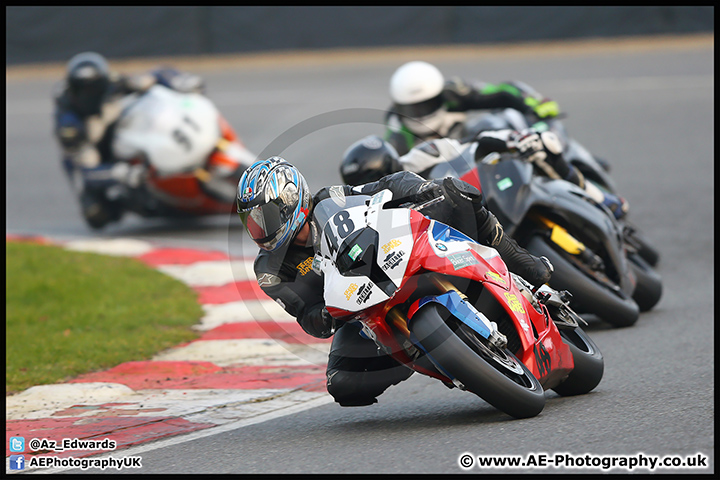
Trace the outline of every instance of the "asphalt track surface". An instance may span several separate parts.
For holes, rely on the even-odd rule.
[[[313,189],[340,182],[337,166],[346,147],[364,135],[382,132],[381,113],[387,105],[387,81],[396,67],[407,60],[422,59],[435,63],[444,73],[494,82],[510,79],[523,80],[560,103],[568,130],[590,150],[610,160],[613,175],[631,207],[631,217],[660,248],[664,292],[660,303],[630,328],[615,329],[591,317],[587,329],[605,356],[605,377],[593,393],[564,399],[549,391],[544,411],[535,418],[514,421],[475,396],[417,375],[385,392],[375,406],[348,409],[329,403],[286,416],[200,438],[141,451],[144,473],[595,473],[603,469],[561,466],[500,469],[458,466],[460,455],[547,455],[566,454],[597,459],[607,456],[707,457],[707,468],[653,470],[671,473],[714,473],[714,50],[712,37],[665,38],[636,41],[511,47],[410,50],[231,58],[176,62],[205,76],[209,94],[251,150],[264,157],[279,153],[299,167]],[[50,92],[61,71],[53,67],[7,72],[6,106],[6,233],[40,234],[62,239],[123,236],[178,246],[226,250],[241,255],[253,254],[233,216],[193,221],[149,220],[131,216],[99,233],[85,227],[59,161],[52,131]]]

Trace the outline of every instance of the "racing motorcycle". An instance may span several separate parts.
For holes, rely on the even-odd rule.
[[[558,290],[568,289],[573,295],[571,306],[578,312],[592,314],[617,327],[631,326],[638,320],[640,311],[647,311],[656,305],[662,295],[662,279],[637,253],[628,248],[622,227],[608,208],[597,202],[582,189],[570,182],[535,174],[533,165],[513,154],[491,154],[476,163],[475,158],[475,143],[470,143],[454,160],[436,165],[426,176],[430,178],[456,176],[481,190],[490,211],[494,213],[508,234],[535,256],[546,256],[555,267],[549,285]]]
[[[559,292],[544,285],[534,291],[524,279],[509,272],[496,250],[477,243],[457,230],[417,212],[426,205],[409,205],[393,199],[388,189],[371,196],[347,196],[331,189],[330,197],[316,204],[311,222],[315,253],[313,269],[324,278],[326,308],[333,317],[345,322],[360,322],[363,336],[374,341],[380,349],[413,370],[443,382],[448,387],[469,391],[510,416],[517,418],[534,417],[543,410],[545,402],[544,390],[551,389],[563,396],[584,394],[593,390],[602,379],[605,364],[600,350],[580,326],[583,319],[568,306],[569,292]]]
[[[210,99],[198,93],[182,93],[160,85],[154,85],[144,93],[130,95],[123,100],[124,108],[116,123],[112,140],[112,154],[118,160],[111,169],[112,178],[121,180],[107,187],[106,196],[120,211],[116,221],[124,211],[130,211],[145,217],[178,217],[215,215],[229,212],[234,206],[237,184],[242,173],[256,158],[244,145]]]
[[[515,109],[504,109],[482,115],[468,120],[466,128],[470,134],[477,134],[484,130],[497,130],[510,128],[519,131],[530,127],[540,132],[548,130],[554,132],[560,140],[563,146],[563,156],[582,173],[586,180],[591,182],[605,193],[619,195],[616,184],[610,173],[610,165],[606,160],[593,154],[579,142],[568,134],[563,122],[559,117],[540,120],[529,115],[524,115]],[[623,228],[628,249],[634,252],[649,266],[654,267],[659,263],[660,253],[643,232],[625,216],[620,221]],[[525,92],[534,92],[533,88],[521,82],[511,82]]]

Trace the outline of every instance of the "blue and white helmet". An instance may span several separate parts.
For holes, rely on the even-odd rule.
[[[309,217],[312,206],[312,196],[306,181],[298,169],[279,156],[273,156],[266,160],[254,162],[243,174],[239,181],[237,193],[237,212],[250,237],[264,250],[273,251],[292,242],[299,231]]]

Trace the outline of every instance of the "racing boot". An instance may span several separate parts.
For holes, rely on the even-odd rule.
[[[493,214],[486,210],[486,219],[480,226],[478,230],[478,237],[480,241],[496,249],[504,260],[509,270],[520,275],[537,289],[551,279],[552,265],[546,257],[536,257],[517,244],[515,240],[506,235],[501,225]]]
[[[604,191],[604,198],[602,203],[611,211],[617,220],[624,218],[629,210],[629,204],[625,199],[621,197]]]
[[[624,218],[627,214],[629,210],[629,204],[624,198],[601,189],[591,182],[585,181],[580,185],[595,201],[606,206],[617,220]]]

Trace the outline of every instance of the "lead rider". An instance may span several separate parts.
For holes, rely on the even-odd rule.
[[[422,61],[411,61],[400,66],[393,74],[390,80],[390,95],[392,103],[385,116],[386,131],[384,139],[390,143],[401,156],[405,154],[413,147],[425,141],[437,138],[461,138],[469,135],[466,130],[467,114],[473,111],[511,108],[539,119],[546,119],[555,117],[560,113],[559,106],[556,102],[528,88],[524,89],[519,88],[516,82],[504,82],[497,84],[476,81],[472,82],[456,77],[446,80],[443,74],[435,65]]]
[[[253,265],[258,283],[262,290],[295,318],[306,333],[317,338],[333,337],[326,370],[328,391],[341,406],[362,406],[377,403],[376,398],[388,388],[408,378],[413,371],[380,351],[373,341],[361,337],[356,323],[339,324],[325,309],[323,279],[310,268],[314,255],[309,220],[315,205],[330,196],[331,188],[345,195],[372,195],[388,188],[396,199],[420,204],[436,198],[445,199],[419,210],[425,215],[442,221],[482,243],[496,248],[511,270],[519,274],[537,287],[549,281],[553,266],[546,259],[533,256],[505,234],[494,215],[483,206],[482,196],[476,188],[457,179],[449,178],[429,181],[412,172],[398,172],[371,183],[352,187],[347,185],[321,188],[315,195],[311,195],[306,181],[298,169],[281,157],[275,156],[255,163],[245,171],[238,184],[237,211],[248,234],[260,249]]]

